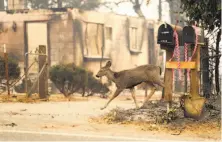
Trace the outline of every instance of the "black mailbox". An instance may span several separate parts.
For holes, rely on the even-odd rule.
[[[158,30],[158,32],[157,43],[168,47],[174,48],[175,44],[175,40],[173,35],[174,31],[174,27],[175,28],[173,25],[165,24],[161,24]],[[183,44],[182,43],[181,40],[182,42],[181,38],[182,40],[182,31],[180,27],[178,26],[176,26],[176,28],[177,34],[178,32],[179,45]]]
[[[195,33],[195,29],[191,26],[185,26],[183,29],[183,41],[184,43],[195,44],[196,34]]]

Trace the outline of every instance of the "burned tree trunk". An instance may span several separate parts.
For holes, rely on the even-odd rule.
[[[219,68],[220,60],[220,56],[216,58],[215,61],[215,79],[216,91],[218,95],[220,92],[219,76]],[[219,44],[221,39],[221,30],[220,28],[217,34],[216,43],[216,51],[215,49],[216,55],[218,55],[220,54],[219,48]]]
[[[210,80],[209,75],[209,54],[208,45],[209,47],[208,43],[208,39],[206,39],[206,46],[202,48],[201,49],[201,68],[202,78],[202,82],[203,96],[207,98],[209,98],[211,93],[210,89],[208,88],[211,88]]]

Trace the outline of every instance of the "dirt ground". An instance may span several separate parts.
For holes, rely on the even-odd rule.
[[[109,100],[105,99],[102,99],[98,96],[83,98],[76,96],[72,101],[68,102],[61,96],[55,95],[51,97],[49,102],[43,102],[37,101],[29,103],[9,102],[4,102],[4,98],[0,97],[0,129],[27,130],[32,130],[64,132],[79,132],[90,134],[94,134],[118,136],[145,137],[164,140],[173,140],[200,141],[204,140],[209,141],[217,141],[221,140],[221,118],[212,116],[208,119],[197,121],[191,119],[183,118],[181,114],[174,120],[168,123],[165,122],[161,123],[157,123],[157,116],[162,116],[165,108],[166,108],[164,104],[156,103],[150,103],[150,108],[140,110],[136,110],[130,95],[124,94],[118,97],[104,110],[99,109]],[[137,98],[141,106],[144,99],[142,95],[138,95]],[[158,100],[160,97],[160,93],[151,98],[151,100]],[[178,113],[182,113],[179,109]],[[119,114],[123,115],[120,118]]]

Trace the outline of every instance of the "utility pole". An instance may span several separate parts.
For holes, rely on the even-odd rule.
[[[4,52],[5,66],[5,75],[7,83],[6,81],[7,86],[8,96],[9,98],[10,96],[10,91],[9,80],[9,76],[8,63],[8,55],[6,51],[6,45],[4,44],[3,48],[4,46]]]

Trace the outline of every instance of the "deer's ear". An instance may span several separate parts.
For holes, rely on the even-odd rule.
[[[111,61],[109,61],[107,62],[105,67],[111,67],[112,64]]]

